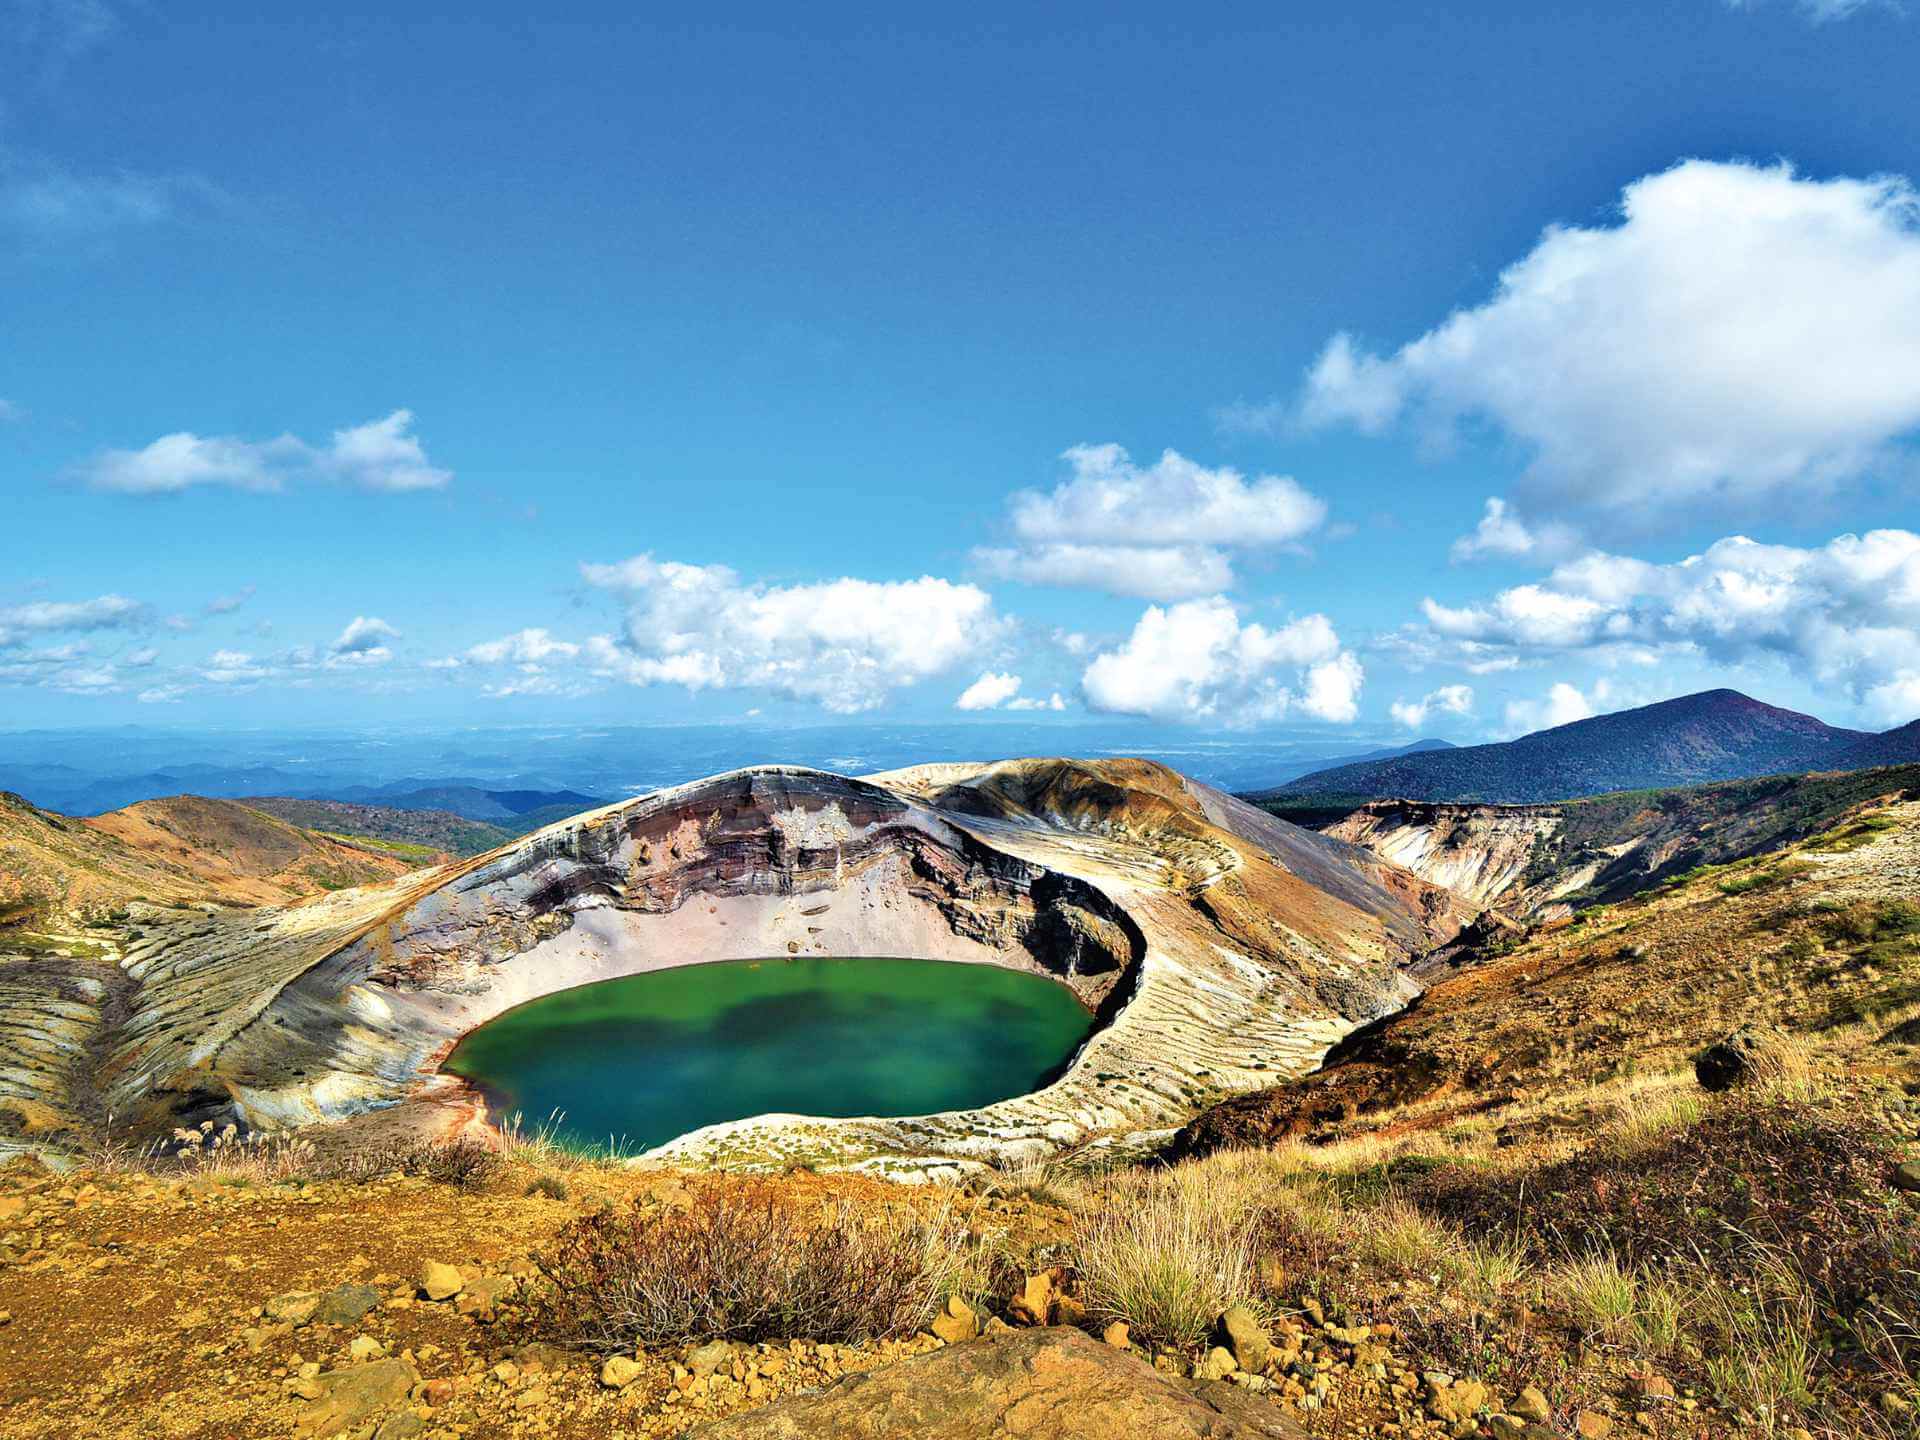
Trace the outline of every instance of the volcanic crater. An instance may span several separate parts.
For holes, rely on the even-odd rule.
[[[1098,1025],[1053,1084],[979,1109],[923,1116],[840,1119],[768,1114],[703,1128],[650,1152],[679,1163],[765,1166],[798,1162],[923,1177],[1081,1146],[1152,1142],[1211,1102],[1308,1070],[1345,1033],[1402,1007],[1417,991],[1407,967],[1472,917],[1458,897],[1363,849],[1288,824],[1149,762],[1029,760],[909,769],[860,779],[780,765],[738,770],[574,817],[477,859],[279,909],[131,903],[106,927],[118,977],[92,1014],[37,1018],[90,1031],[71,1066],[32,1075],[46,1129],[75,1131],[105,1110],[144,1134],[209,1120],[259,1134],[386,1113],[386,1121],[443,1128],[488,1125],[475,1090],[440,1068],[461,1036],[519,1004],[588,983],[703,961],[791,956],[902,956],[1006,966],[1047,976],[1073,990]]]

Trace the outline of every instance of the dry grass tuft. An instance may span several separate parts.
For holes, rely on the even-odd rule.
[[[1144,1344],[1197,1346],[1226,1307],[1255,1294],[1254,1233],[1261,1207],[1257,1198],[1257,1166],[1201,1162],[1124,1178],[1101,1193],[1083,1217],[1078,1254],[1081,1282],[1090,1310],[1100,1318],[1124,1320]]]

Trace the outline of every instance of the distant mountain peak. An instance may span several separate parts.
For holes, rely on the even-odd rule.
[[[1502,743],[1434,749],[1416,746],[1390,757],[1372,757],[1318,771],[1263,794],[1277,798],[1339,797],[1534,803],[1621,790],[1655,788],[1813,769],[1851,769],[1920,759],[1920,723],[1881,735],[1830,726],[1813,716],[1768,704],[1731,688],[1716,688],[1639,707],[1581,719]]]

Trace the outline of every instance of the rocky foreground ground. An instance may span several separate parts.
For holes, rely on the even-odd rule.
[[[612,1203],[683,1206],[708,1178],[589,1176],[568,1201],[464,1190],[421,1178],[272,1186],[106,1174],[52,1177],[15,1165],[0,1180],[6,1322],[0,1329],[0,1433],[21,1437],[148,1435],[201,1439],[246,1435],[401,1437],[952,1434],[1273,1436],[1302,1434],[1545,1435],[1555,1407],[1538,1386],[1497,1387],[1424,1369],[1390,1324],[1329,1317],[1315,1299],[1261,1313],[1235,1307],[1204,1349],[1150,1351],[1132,1343],[1124,1323],[1095,1324],[1052,1268],[1035,1270],[993,1311],[951,1299],[920,1333],[862,1344],[707,1342],[605,1356],[529,1339],[521,1302],[541,1281],[533,1256],[571,1213]],[[1028,1197],[966,1196],[970,1222],[1007,1234],[1028,1266],[1071,1247],[1070,1213]],[[784,1183],[804,1195],[900,1205],[888,1188],[798,1176]],[[1670,1423],[1697,1407],[1651,1383],[1664,1408],[1647,1432],[1693,1433]],[[1604,1411],[1572,1416],[1582,1435],[1605,1432]]]

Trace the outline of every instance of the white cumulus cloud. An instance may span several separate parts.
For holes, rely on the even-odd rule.
[[[1323,615],[1310,615],[1277,628],[1244,622],[1228,599],[1218,596],[1164,607],[1149,606],[1122,645],[1097,654],[1081,676],[1088,704],[1096,710],[1174,720],[1245,725],[1278,719],[1296,710],[1320,719],[1345,723],[1355,718],[1363,673],[1357,658],[1342,650],[1335,629]]]
[[[1440,687],[1413,701],[1395,701],[1390,706],[1390,712],[1396,723],[1409,730],[1416,730],[1426,725],[1429,717],[1439,714],[1462,716],[1472,714],[1476,695],[1471,687],[1463,684],[1453,684]]]
[[[377,665],[386,663],[393,657],[387,641],[400,638],[400,631],[379,617],[356,616],[328,647],[326,664],[332,667]]]
[[[1430,659],[1469,657],[1492,668],[1567,656],[1648,661],[1682,653],[1731,666],[1771,661],[1820,686],[1844,689],[1869,715],[1892,724],[1914,718],[1920,693],[1920,533],[1890,529],[1838,536],[1823,546],[1764,545],[1743,536],[1730,536],[1679,562],[1662,564],[1596,551],[1556,567],[1541,581],[1504,589],[1485,600],[1454,607],[1426,600],[1422,632],[1410,642]]]
[[[39,601],[0,608],[0,648],[21,643],[30,635],[61,631],[91,631],[138,628],[150,622],[148,606],[121,595],[110,593],[90,600],[78,601]]]
[[[996,709],[1014,699],[1023,684],[1021,676],[1004,672],[986,672],[964,690],[955,701],[955,708],[965,711]]]
[[[1529,735],[1537,730],[1552,730],[1557,726],[1570,726],[1574,720],[1587,720],[1596,714],[1596,700],[1603,704],[1607,695],[1607,681],[1596,682],[1594,700],[1580,694],[1580,687],[1562,681],[1550,686],[1546,695],[1537,701],[1506,701],[1507,735]]]
[[[1234,578],[1229,552],[1293,547],[1325,521],[1326,504],[1287,476],[1260,475],[1250,479],[1231,467],[1206,467],[1168,448],[1151,465],[1140,465],[1118,444],[1082,445],[1063,452],[1071,475],[1048,492],[1024,491],[1010,501],[1009,522],[1019,547],[976,550],[974,562],[990,574],[1036,584],[1095,589],[1158,600],[1193,598],[1227,589]]]
[[[1139,546],[1051,543],[1021,548],[984,548],[974,551],[974,563],[988,575],[1034,585],[1102,590],[1109,593],[1164,601],[1217,592],[1231,587],[1235,578],[1230,560],[1222,551],[1206,546]]]
[[[1347,423],[1375,433],[1406,417],[1431,436],[1466,420],[1487,420],[1532,453],[1525,490],[1537,498],[1572,506],[1639,510],[1825,489],[1867,471],[1920,421],[1920,197],[1905,177],[1809,179],[1787,166],[1689,160],[1625,187],[1617,224],[1593,227],[1555,226],[1501,276],[1494,295],[1388,355],[1370,354],[1346,334],[1334,336],[1310,373],[1301,411],[1309,423]]]
[[[586,581],[624,597],[628,610],[622,638],[589,643],[590,656],[603,672],[633,684],[672,684],[694,688],[756,688],[821,705],[831,712],[849,714],[874,709],[895,689],[918,683],[978,660],[999,643],[1008,629],[985,590],[935,577],[886,582],[847,578],[785,586],[743,581],[726,566],[660,562],[644,554],[622,562],[581,566]]]
[[[1473,532],[1454,540],[1449,556],[1457,563],[1491,557],[1551,562],[1572,552],[1578,545],[1577,537],[1570,528],[1557,522],[1529,523],[1504,499],[1490,496],[1485,502],[1482,518]]]
[[[474,663],[487,664],[511,663],[523,665],[539,665],[558,660],[572,660],[581,653],[581,647],[574,643],[558,639],[544,628],[528,628],[496,640],[475,645],[466,652],[466,658]]]

